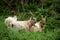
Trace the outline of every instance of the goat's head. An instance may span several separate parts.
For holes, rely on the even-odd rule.
[[[19,15],[16,11],[12,10],[11,13],[13,17],[18,17]]]
[[[36,18],[35,17],[31,17],[29,21],[29,31],[32,31],[30,30],[33,25],[35,25],[36,21]]]
[[[41,15],[40,26],[43,28],[46,23],[46,16]]]
[[[30,22],[33,26],[36,22],[36,18],[34,14],[30,11],[31,16],[30,20],[31,20]]]
[[[46,16],[41,15],[41,21],[45,23],[46,21]]]
[[[30,20],[30,22],[33,26],[36,22],[36,18],[35,17],[31,17]]]
[[[14,19],[17,20],[17,17],[21,14],[19,14],[13,10],[12,9],[11,13]]]

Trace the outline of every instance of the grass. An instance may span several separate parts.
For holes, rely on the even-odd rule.
[[[59,32],[60,29],[51,29],[53,30],[46,29],[41,32],[27,32],[23,30],[18,31],[14,29],[12,30],[13,29],[8,29],[6,25],[4,23],[4,19],[7,17],[3,16],[0,16],[0,40],[59,40],[60,38],[60,33],[59,35],[60,31]]]

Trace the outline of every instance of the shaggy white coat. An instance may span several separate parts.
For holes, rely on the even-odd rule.
[[[9,17],[5,19],[5,24],[9,27],[11,27],[13,21],[17,21],[17,17],[15,16],[13,17]]]

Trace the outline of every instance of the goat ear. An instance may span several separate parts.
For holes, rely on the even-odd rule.
[[[12,16],[16,15],[15,11],[13,9],[11,12]]]
[[[41,15],[41,18],[43,18],[43,15]]]
[[[45,18],[47,17],[45,16],[44,16]]]
[[[19,12],[15,12],[13,9],[11,12],[12,16],[20,16]]]
[[[34,17],[36,16],[30,11],[31,16]]]
[[[30,20],[34,19],[32,18],[34,17],[30,17]]]
[[[46,16],[42,15],[41,14],[41,18],[46,18]]]
[[[20,16],[20,12],[19,11],[15,14],[18,16]]]

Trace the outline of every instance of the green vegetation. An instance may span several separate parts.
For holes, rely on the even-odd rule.
[[[30,1],[26,0],[0,0],[0,40],[60,40],[60,0],[28,0]],[[44,15],[47,17],[46,24],[46,28],[41,32],[34,32],[36,33],[32,32],[27,32],[23,30],[18,31],[14,29],[12,30],[13,29],[8,29],[4,22],[5,18],[6,18],[11,15],[11,10],[14,10],[15,12],[20,14],[20,17],[19,15],[18,20],[26,20],[30,17],[29,12],[29,11],[33,11],[31,12],[36,15],[37,21],[39,21],[41,17],[39,16]]]

